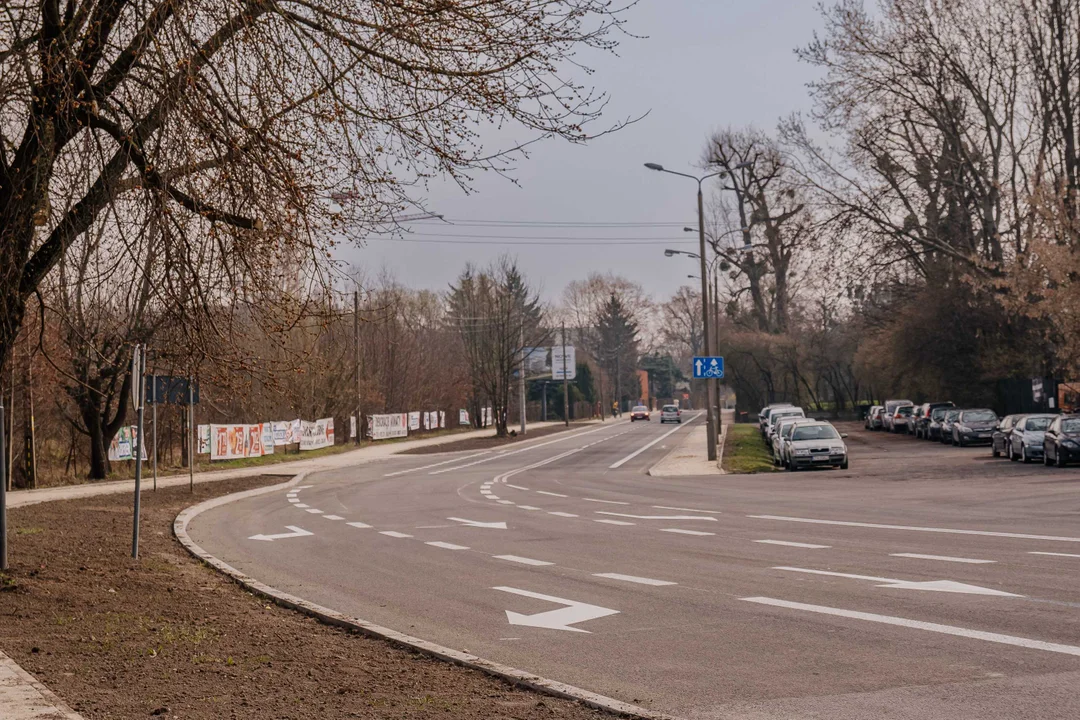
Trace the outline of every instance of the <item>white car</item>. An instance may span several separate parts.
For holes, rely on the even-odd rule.
[[[779,420],[789,417],[796,417],[801,418],[805,417],[805,411],[800,407],[784,407],[786,408],[775,409],[770,413],[768,423],[766,427],[766,440],[771,445]]]
[[[759,428],[763,435],[766,434],[769,418],[772,411],[781,408],[788,408],[792,407],[792,403],[773,403],[763,408],[759,413],[758,418]]]
[[[849,468],[848,449],[843,440],[846,436],[840,433],[829,422],[815,422],[796,425],[792,431],[789,441],[788,455],[789,459],[787,467],[789,471],[796,471],[804,468],[817,467],[838,467],[845,470]]]
[[[666,405],[661,408],[660,420],[661,424],[668,422],[673,422],[681,424],[681,411],[679,407],[675,405]]]
[[[786,418],[781,421],[781,425],[774,437],[774,444],[776,448],[774,451],[774,462],[779,466],[787,467],[790,457],[791,436],[795,428],[802,424],[811,423],[817,423],[821,421],[810,418],[796,418],[794,419]]]

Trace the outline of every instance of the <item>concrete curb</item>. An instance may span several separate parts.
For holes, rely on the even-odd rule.
[[[514,686],[522,686],[546,695],[580,702],[586,706],[618,716],[648,720],[680,720],[673,716],[653,711],[476,656],[449,648],[356,618],[351,617],[284,592],[260,582],[208,553],[193,541],[187,533],[188,523],[204,511],[250,497],[280,491],[299,484],[308,473],[304,472],[281,484],[245,491],[208,500],[181,511],[173,522],[174,535],[189,553],[227,576],[246,589],[279,605],[303,613],[329,625],[355,631],[437,659],[473,669],[507,682]]]
[[[10,687],[7,682],[2,682],[3,676],[14,677],[17,687],[29,688],[26,694],[37,694],[41,700],[32,697],[28,699],[29,705],[14,708],[8,707],[5,712],[13,712],[13,716],[4,713],[3,717],[18,720],[83,720],[82,716],[73,710],[32,675],[0,650],[0,691],[5,687]],[[0,693],[11,699],[6,693]]]

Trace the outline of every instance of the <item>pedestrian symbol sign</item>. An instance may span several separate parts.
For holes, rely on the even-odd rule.
[[[697,379],[710,378],[715,378],[720,379],[724,378],[724,357],[696,356],[693,359],[693,378]]]

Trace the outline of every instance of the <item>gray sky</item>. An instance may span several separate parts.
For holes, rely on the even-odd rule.
[[[426,206],[450,219],[466,221],[527,221],[607,223],[622,222],[679,223],[677,227],[453,227],[429,222],[413,224],[414,238],[437,242],[406,242],[372,239],[365,248],[342,250],[340,257],[374,275],[385,269],[407,286],[444,290],[468,260],[482,265],[504,253],[512,254],[546,299],[556,300],[568,281],[584,278],[591,271],[612,271],[640,283],[658,299],[665,299],[696,270],[690,259],[662,255],[665,245],[692,250],[695,236],[681,231],[681,224],[696,226],[694,183],[690,180],[648,171],[641,165],[648,160],[675,170],[693,172],[708,136],[716,129],[751,125],[771,131],[780,117],[811,108],[805,85],[817,72],[794,58],[793,49],[809,42],[821,22],[814,8],[817,0],[643,0],[629,14],[628,30],[645,39],[625,38],[616,57],[605,56],[592,64],[598,71],[590,80],[613,97],[605,117],[612,121],[649,112],[645,120],[582,147],[553,140],[534,147],[531,158],[520,163],[514,175],[519,185],[490,173],[476,179],[474,194],[467,196],[454,184],[439,182],[428,187]],[[675,240],[685,244],[527,245],[504,236],[522,237]],[[451,244],[455,240],[486,238],[495,244]],[[458,238],[436,237],[419,233],[466,236]]]

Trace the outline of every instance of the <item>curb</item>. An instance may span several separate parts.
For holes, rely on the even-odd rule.
[[[205,551],[191,539],[187,532],[189,522],[205,511],[246,498],[284,490],[301,482],[309,473],[303,472],[284,483],[245,491],[208,500],[185,509],[178,514],[173,524],[174,535],[189,553],[225,575],[246,589],[279,605],[305,614],[329,625],[357,632],[436,659],[473,669],[516,686],[524,687],[546,695],[580,702],[586,706],[618,716],[646,720],[680,720],[674,716],[653,711],[557,681],[541,677],[525,671],[411,636],[358,618],[353,618],[269,586],[245,574]]]

